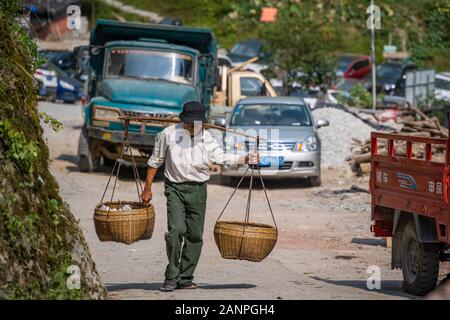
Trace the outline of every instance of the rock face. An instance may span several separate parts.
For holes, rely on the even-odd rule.
[[[14,15],[17,9],[15,1],[0,2],[0,299],[99,299],[106,298],[106,291],[100,280],[83,235],[68,206],[63,202],[58,193],[58,185],[49,171],[48,149],[42,137],[42,129],[39,122],[41,116],[37,109],[37,86],[33,78],[37,60],[36,48],[16,22]]]

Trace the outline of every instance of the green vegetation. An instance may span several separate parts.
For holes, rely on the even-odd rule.
[[[1,1],[0,6],[0,299],[74,299],[105,298],[106,292],[100,283],[83,235],[69,209],[59,196],[57,183],[49,171],[49,152],[42,135],[43,131],[40,125],[40,118],[56,129],[60,127],[60,122],[44,114],[39,114],[37,107],[37,84],[32,76],[39,62],[36,45],[14,19],[18,8],[16,1]],[[66,283],[68,265],[78,265],[81,273],[81,290],[72,290],[67,288]]]
[[[311,7],[307,5],[300,6],[296,5],[287,7],[279,12],[277,21],[268,25],[264,30],[263,37],[267,41],[269,50],[272,54],[272,67],[268,70],[286,70],[284,84],[287,94],[295,81],[307,86],[322,83],[326,81],[325,77],[333,74],[334,62],[330,53],[332,52],[332,45],[321,21],[316,19],[310,15]],[[290,33],[285,31],[290,29]]]
[[[63,124],[53,117],[44,112],[39,112],[39,115],[41,119],[42,119],[44,123],[48,124],[50,128],[51,128],[56,132],[57,132],[63,128]]]
[[[5,146],[5,155],[7,159],[14,161],[17,165],[22,167],[24,171],[31,174],[34,168],[33,165],[38,157],[37,150],[37,146],[36,141],[27,141],[23,133],[16,130],[12,129],[9,121],[7,119],[0,121],[0,139],[4,140]]]
[[[213,29],[222,47],[229,48],[237,41],[250,38],[264,38],[268,29],[272,28],[271,24],[259,22],[261,7],[276,7],[280,10],[279,16],[285,17],[290,11],[294,16],[296,10],[305,11],[309,21],[314,21],[321,26],[317,31],[328,39],[327,44],[331,53],[340,52],[356,52],[368,54],[370,50],[370,32],[366,26],[368,1],[349,0],[250,0],[237,2],[216,0],[172,0],[160,1],[122,0],[122,2],[140,8],[155,12],[161,15],[181,19],[185,25],[209,27]],[[404,44],[420,67],[435,67],[438,71],[450,69],[450,4],[449,0],[385,0],[374,2],[381,8],[381,30],[377,30],[377,60],[381,61],[383,45],[389,44],[389,40],[401,50]],[[293,37],[300,31],[287,27],[282,34],[283,37]],[[311,38],[317,33],[309,27],[308,31],[313,33]],[[298,44],[290,50],[299,50]]]
[[[356,84],[348,92],[350,96],[344,96],[342,93],[337,96],[339,102],[345,105],[361,107],[366,108],[372,108],[372,95],[360,84]],[[378,101],[382,101],[383,99],[382,95],[378,95]]]
[[[145,18],[141,17],[137,15],[121,11],[114,7],[109,5],[101,0],[82,0],[81,5],[83,14],[91,18],[89,20],[91,25],[93,25],[93,10],[95,10],[95,19],[121,20],[130,21],[145,22],[149,21]]]

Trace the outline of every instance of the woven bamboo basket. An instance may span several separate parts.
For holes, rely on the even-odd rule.
[[[223,221],[219,221],[215,223],[214,234],[215,240],[222,257],[226,259],[235,259],[259,262],[268,256],[273,249],[277,241],[278,232],[276,228],[269,225],[249,222]]]
[[[97,205],[94,212],[94,219],[95,229],[100,241],[112,241],[130,244],[140,240],[150,239],[153,233],[155,220],[155,212],[153,206],[150,204],[144,204],[139,202],[122,201],[118,202],[104,202]],[[120,211],[100,210],[100,208],[103,204],[111,208],[118,208],[127,204],[131,206],[133,210],[127,211]]]

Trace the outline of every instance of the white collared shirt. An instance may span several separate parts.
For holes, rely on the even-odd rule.
[[[238,166],[239,155],[235,154],[226,154],[222,148],[214,138],[208,131],[202,129],[192,137],[184,128],[182,123],[169,126],[157,135],[156,142],[151,156],[148,161],[149,166],[155,168],[159,168],[165,160],[165,177],[171,181],[176,183],[183,182],[203,182],[209,180],[210,176],[209,169],[209,163],[227,164],[234,167]]]

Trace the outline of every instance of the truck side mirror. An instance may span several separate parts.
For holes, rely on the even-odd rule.
[[[101,50],[99,46],[91,46],[90,49],[90,55],[96,56],[100,54]]]

